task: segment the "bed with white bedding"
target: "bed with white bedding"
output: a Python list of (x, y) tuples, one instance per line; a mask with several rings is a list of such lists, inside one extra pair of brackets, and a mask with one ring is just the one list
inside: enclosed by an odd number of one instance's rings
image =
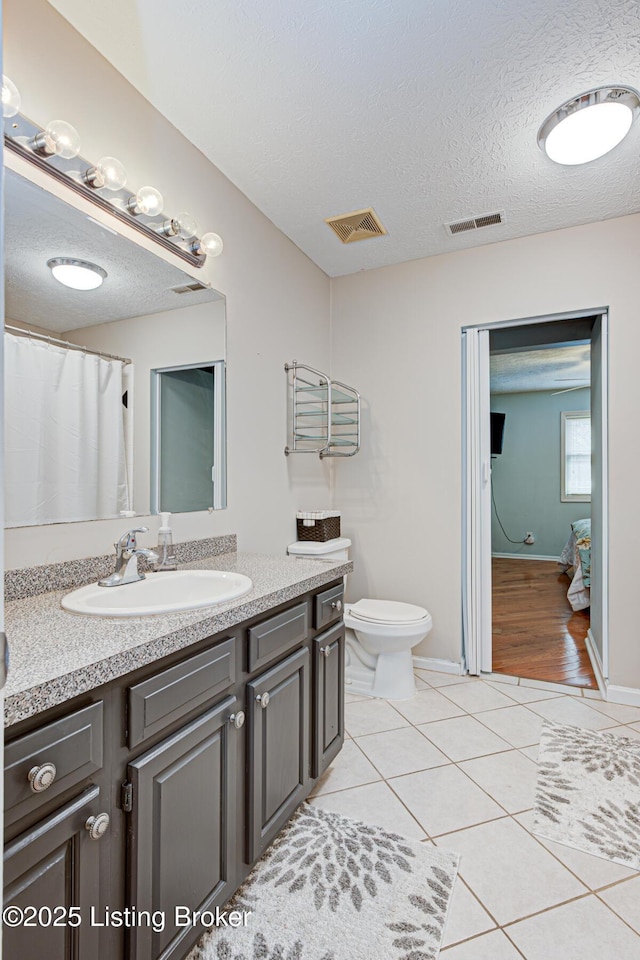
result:
[(590, 605), (591, 567), (591, 520), (587, 518), (573, 522), (571, 534), (562, 552), (559, 563), (561, 568), (572, 579), (566, 596), (573, 610), (580, 610), (587, 609)]

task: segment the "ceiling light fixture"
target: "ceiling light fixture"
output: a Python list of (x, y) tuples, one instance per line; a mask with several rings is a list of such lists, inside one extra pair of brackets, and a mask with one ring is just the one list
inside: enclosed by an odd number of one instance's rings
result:
[(565, 103), (550, 115), (540, 127), (537, 138), (539, 146), (554, 162), (564, 165), (576, 165), (590, 162), (608, 153), (624, 139), (640, 110), (640, 96), (636, 90), (626, 87), (609, 87), (591, 90)]
[(47, 264), (56, 280), (66, 286), (76, 290), (88, 291), (101, 286), (108, 273), (101, 267), (90, 262), (72, 258), (59, 257), (48, 260)]

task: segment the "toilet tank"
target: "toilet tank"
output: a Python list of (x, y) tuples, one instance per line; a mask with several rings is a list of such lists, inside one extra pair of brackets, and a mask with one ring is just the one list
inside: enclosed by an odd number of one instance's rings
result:
[(297, 541), (289, 545), (287, 549), (288, 554), (290, 555), (312, 559), (318, 559), (334, 561), (345, 560), (349, 560), (349, 549), (351, 545), (351, 539), (340, 537), (321, 542), (315, 541)]

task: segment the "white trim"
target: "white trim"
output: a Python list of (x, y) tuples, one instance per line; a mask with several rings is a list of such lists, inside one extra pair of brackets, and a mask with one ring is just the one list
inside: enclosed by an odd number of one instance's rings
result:
[(462, 550), (463, 576), (463, 630), (465, 638), (465, 657), (469, 673), (475, 675), (491, 667), (491, 489), (490, 430), (489, 335), (486, 329), (463, 330), (464, 395), (463, 406), (464, 413), (463, 458), (466, 481), (464, 485)]
[(604, 699), (607, 699), (607, 685), (602, 666), (602, 662), (591, 630), (589, 627), (585, 641), (586, 648), (590, 659), (598, 687)]
[(607, 684), (607, 688), (606, 699), (610, 702), (636, 706), (640, 707), (640, 689)]
[(596, 482), (600, 485), (602, 557), (601, 625), (602, 635), (602, 664), (605, 681), (609, 675), (609, 432), (608, 428), (609, 422), (609, 313), (606, 309), (601, 316), (600, 334), (602, 345), (601, 353), (602, 361), (600, 373), (602, 394), (599, 421), (601, 452), (601, 470)]
[(160, 485), (161, 469), (161, 374), (190, 369), (210, 368), (214, 369), (214, 413), (212, 429), (213, 433), (212, 500), (209, 510), (226, 508), (226, 360), (200, 362), (150, 369), (151, 395), (150, 416), (151, 458), (151, 501), (150, 510), (151, 514), (160, 514), (162, 494)]
[(561, 559), (557, 556), (533, 555), (522, 553), (493, 552), (491, 557), (499, 558), (520, 559), (529, 560), (550, 561), (559, 563)]
[(494, 321), (483, 323), (466, 325), (462, 328), (463, 332), (470, 330), (489, 330), (541, 324), (541, 323), (565, 320), (577, 320), (607, 314), (609, 308), (605, 306), (588, 309), (546, 315), (542, 316), (534, 316), (510, 320)]
[(462, 675), (466, 673), (463, 661), (458, 662), (435, 658), (431, 658), (418, 656), (413, 656), (413, 662), (415, 668), (456, 675)]
[[(609, 653), (608, 630), (608, 438), (608, 335), (609, 307), (596, 308), (549, 315), (468, 325), (462, 328), (463, 354), (463, 587), (463, 634), (464, 654), (472, 674), (491, 671), (491, 590), (486, 590), (486, 580), (490, 578), (490, 571), (478, 571), (470, 558), (481, 552), (477, 544), (482, 538), (482, 518), (468, 508), (474, 502), (470, 489), (478, 486), (477, 470), (482, 466), (478, 450), (479, 440), (468, 435), (474, 430), (474, 419), (468, 415), (482, 402), (482, 373), (474, 364), (479, 364), (479, 351), (476, 339), (492, 330), (532, 325), (561, 320), (575, 320), (587, 317), (600, 318), (602, 343), (602, 391), (599, 422), (602, 454), (602, 470), (599, 482), (602, 511), (602, 534), (599, 554), (602, 561), (602, 620), (603, 674), (607, 676)], [(488, 618), (490, 627), (485, 627)]]

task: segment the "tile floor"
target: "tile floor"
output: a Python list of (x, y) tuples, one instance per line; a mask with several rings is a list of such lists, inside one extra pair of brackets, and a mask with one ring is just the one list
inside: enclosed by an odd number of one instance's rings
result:
[(531, 834), (538, 743), (544, 718), (640, 739), (640, 708), (604, 703), (596, 692), (493, 675), (480, 679), (417, 670), (418, 695), (411, 701), (397, 702), (367, 699), (347, 694), (346, 717), (347, 736), (343, 750), (317, 786), (311, 801), (317, 805), (459, 853), (461, 861), (441, 955), (442, 960), (604, 960), (638, 960), (640, 956), (640, 873)]

